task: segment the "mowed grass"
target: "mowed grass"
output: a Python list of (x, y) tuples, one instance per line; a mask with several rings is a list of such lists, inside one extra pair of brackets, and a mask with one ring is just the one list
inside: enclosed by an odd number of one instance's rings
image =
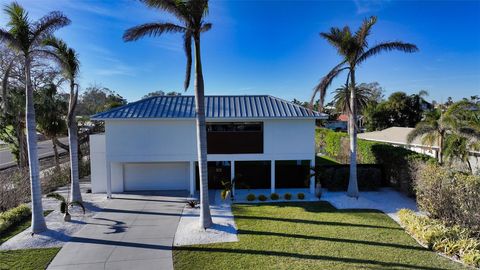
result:
[(42, 249), (26, 249), (18, 250), (0, 251), (0, 269), (20, 269), (25, 270), (34, 269), (36, 270), (45, 269), (58, 252), (59, 252), (60, 248), (44, 248)]
[(419, 246), (402, 228), (385, 214), (370, 210), (338, 210), (326, 202), (309, 202), (304, 203), (284, 203), (249, 205), (234, 205), (233, 210), (239, 234), (240, 242), (178, 247), (174, 248), (174, 265), (176, 270), (185, 269), (428, 269), (466, 269), (461, 264), (453, 262)]
[[(16, 250), (0, 251), (0, 270), (9, 269), (45, 269), (58, 252), (59, 252), (60, 248), (45, 248), (43, 249), (26, 249)], [(28, 217), (21, 221), (21, 222), (5, 231), (0, 234), (0, 245), (19, 233), (30, 227), (31, 223), (30, 217)], [(44, 216), (46, 216), (53, 211), (51, 210), (44, 211)]]

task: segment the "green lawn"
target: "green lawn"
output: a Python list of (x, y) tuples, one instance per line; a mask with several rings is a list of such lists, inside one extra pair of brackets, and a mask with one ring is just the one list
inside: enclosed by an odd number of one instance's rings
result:
[(25, 270), (29, 269), (36, 270), (45, 269), (58, 252), (59, 252), (60, 248), (45, 248), (43, 249), (26, 249), (18, 250), (0, 251), (0, 269), (20, 269)]
[[(18, 250), (0, 251), (0, 269), (45, 269), (61, 248), (46, 248), (44, 249), (26, 249)], [(30, 218), (26, 218), (16, 226), (14, 226), (0, 234), (0, 245), (9, 239), (21, 232), (30, 227), (31, 223)], [(52, 212), (52, 210), (43, 211), (45, 216)]]
[(313, 202), (309, 203), (283, 203), (256, 205), (234, 205), (233, 210), (239, 231), (240, 242), (180, 247), (174, 248), (174, 265), (176, 270), (185, 269), (428, 269), (465, 269), (459, 264), (451, 261), (421, 247), (392, 220), (385, 214), (370, 210), (338, 210), (325, 202)]
[(316, 156), (315, 164), (318, 165), (336, 165), (341, 164), (339, 163), (333, 159), (329, 157), (325, 156)]

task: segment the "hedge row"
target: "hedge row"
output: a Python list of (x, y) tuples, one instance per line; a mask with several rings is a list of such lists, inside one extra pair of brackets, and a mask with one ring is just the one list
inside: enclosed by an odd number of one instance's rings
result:
[[(320, 165), (319, 175), (319, 179), (323, 187), (328, 189), (332, 191), (343, 191), (348, 188), (349, 176), (349, 165), (340, 164), (338, 165)], [(359, 164), (357, 167), (357, 178), (359, 189), (363, 191), (369, 191), (378, 189), (382, 184), (383, 175), (381, 166), (372, 165), (368, 164), (368, 165)]]
[(475, 267), (480, 267), (480, 241), (470, 230), (457, 226), (448, 226), (436, 220), (423, 216), (416, 215), (412, 210), (403, 209), (397, 212), (401, 223), (406, 230), (420, 242), (425, 245), (430, 249), (444, 254), (450, 257), (461, 260), (465, 264)]
[(17, 224), (22, 221), (31, 216), (31, 211), (30, 209), (27, 205), (23, 204), (19, 206), (18, 206), (7, 211), (3, 212), (0, 213), (0, 234), (1, 234), (8, 229), (13, 225)]
[(459, 225), (470, 229), (477, 232), (480, 238), (480, 176), (476, 175), (471, 175), (460, 172), (456, 172), (437, 165), (428, 164), (419, 167), (416, 174), (415, 184), (415, 188), (417, 200), (420, 209), (428, 213), (430, 217), (441, 220), (448, 225)]
[[(411, 151), (401, 147), (396, 147), (388, 144), (363, 140), (359, 139), (357, 142), (357, 160), (359, 164), (378, 164), (383, 166), (383, 170), (384, 183), (394, 187), (411, 196), (414, 195), (413, 188), (413, 170), (418, 162), (423, 163), (435, 160), (428, 156)], [(336, 132), (326, 129), (317, 129), (316, 133), (317, 151), (325, 154), (341, 163), (349, 163), (349, 140), (348, 133)]]

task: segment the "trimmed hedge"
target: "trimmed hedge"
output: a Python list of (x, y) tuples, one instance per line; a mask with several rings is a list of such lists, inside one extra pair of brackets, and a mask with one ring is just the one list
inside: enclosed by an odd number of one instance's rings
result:
[(11, 227), (12, 226), (18, 223), (31, 216), (31, 211), (30, 209), (27, 205), (23, 204), (21, 205), (4, 212), (0, 213), (0, 234)]
[(445, 225), (439, 221), (423, 216), (417, 216), (413, 211), (406, 209), (402, 209), (397, 213), (401, 223), (408, 233), (414, 237), (420, 242), (425, 245), (430, 249), (460, 260), (465, 264), (476, 267), (480, 267), (480, 240), (474, 237), (473, 233), (467, 229), (455, 225), (450, 227)]
[[(334, 191), (339, 191), (346, 190), (348, 186), (350, 170), (349, 169), (349, 165), (342, 165), (324, 165), (318, 166), (319, 175), (319, 179), (323, 187), (329, 190)], [(383, 175), (382, 171), (382, 167), (378, 165), (364, 164), (358, 164), (357, 167), (357, 179), (360, 190), (364, 191), (368, 191), (377, 190), (382, 184)]]
[(437, 165), (428, 164), (419, 167), (416, 174), (415, 187), (418, 206), (422, 210), (428, 213), (430, 217), (441, 220), (448, 225), (459, 225), (470, 229), (477, 232), (480, 238), (480, 175), (473, 175), (452, 171)]
[[(378, 164), (383, 166), (383, 185), (389, 185), (401, 191), (410, 196), (414, 196), (413, 185), (413, 171), (417, 163), (435, 162), (435, 160), (428, 156), (411, 151), (402, 147), (398, 147), (388, 144), (357, 139), (357, 160), (359, 164)], [(326, 129), (316, 129), (317, 149), (323, 153), (341, 163), (349, 163), (349, 139), (347, 133), (337, 132)], [(321, 139), (325, 142), (320, 142)]]

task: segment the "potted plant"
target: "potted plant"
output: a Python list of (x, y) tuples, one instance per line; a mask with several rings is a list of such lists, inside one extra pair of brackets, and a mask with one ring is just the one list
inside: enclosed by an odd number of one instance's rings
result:
[(233, 193), (233, 188), (235, 181), (235, 179), (232, 179), (232, 181), (221, 181), (223, 188), (222, 193), (221, 191), (221, 196), (222, 200), (226, 200), (230, 195), (231, 200), (233, 201), (234, 198)]
[(60, 212), (64, 214), (64, 221), (68, 222), (71, 221), (71, 216), (69, 213), (69, 207), (71, 207), (75, 205), (80, 206), (82, 209), (84, 215), (85, 213), (85, 208), (82, 202), (78, 201), (74, 201), (70, 202), (63, 196), (58, 193), (53, 192), (46, 195), (48, 196), (45, 197), (56, 199), (60, 201)]

